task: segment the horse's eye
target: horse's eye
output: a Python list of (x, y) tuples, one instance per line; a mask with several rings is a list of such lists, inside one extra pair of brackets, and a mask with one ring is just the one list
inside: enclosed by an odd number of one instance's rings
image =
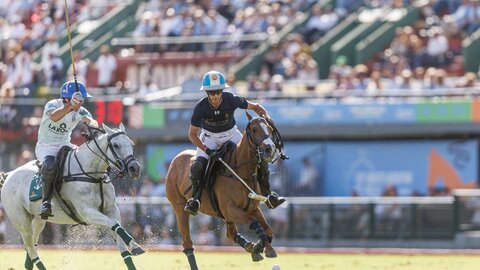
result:
[(255, 133), (257, 132), (257, 128), (253, 127), (255, 128), (252, 128), (252, 132)]
[(114, 143), (113, 146), (115, 148), (119, 148), (119, 145), (116, 143)]

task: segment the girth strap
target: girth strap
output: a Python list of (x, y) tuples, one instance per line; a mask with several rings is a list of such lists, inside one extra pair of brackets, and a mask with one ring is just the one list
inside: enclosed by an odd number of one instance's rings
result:
[(71, 177), (69, 178), (65, 178), (64, 180), (65, 184), (67, 182), (76, 182), (74, 181), (93, 183), (98, 183), (99, 185), (101, 202), (100, 207), (99, 205), (98, 209), (102, 214), (104, 210), (104, 199), (103, 184), (107, 182), (103, 179), (95, 179), (87, 177)]

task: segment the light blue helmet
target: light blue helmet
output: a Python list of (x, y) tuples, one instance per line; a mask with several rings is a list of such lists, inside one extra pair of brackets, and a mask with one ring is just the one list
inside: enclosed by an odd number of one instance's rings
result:
[(202, 91), (206, 91), (221, 90), (225, 89), (229, 87), (225, 81), (225, 77), (221, 72), (215, 71), (211, 71), (207, 72), (203, 77), (202, 81), (202, 85), (200, 89)]
[[(62, 87), (61, 88), (61, 97), (64, 98), (71, 98), (74, 92), (75, 93), (77, 90), (75, 85), (75, 81), (69, 81), (65, 83), (64, 83)], [(82, 95), (83, 98), (92, 97), (87, 91), (87, 90), (84, 84), (80, 82), (77, 82), (79, 91)]]

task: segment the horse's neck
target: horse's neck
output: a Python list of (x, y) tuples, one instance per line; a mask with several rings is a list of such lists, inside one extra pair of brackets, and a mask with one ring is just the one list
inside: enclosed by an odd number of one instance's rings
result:
[[(85, 143), (80, 146), (78, 150), (73, 154), (69, 156), (70, 158), (66, 164), (67, 167), (69, 161), (71, 168), (70, 173), (78, 173), (82, 172), (80, 168), (80, 164), (84, 172), (99, 172), (103, 173), (106, 172), (108, 165), (104, 160), (103, 155), (98, 148), (94, 141), (90, 141)], [(102, 139), (97, 139), (97, 142), (101, 149), (105, 153), (106, 151), (106, 143), (101, 140)], [(76, 157), (75, 159), (74, 154)]]
[(236, 149), (235, 158), (235, 166), (240, 166), (236, 171), (239, 176), (243, 179), (250, 179), (252, 174), (254, 173), (257, 168), (257, 163), (254, 154), (254, 150), (249, 143), (248, 139), (246, 134), (243, 134), (242, 140)]

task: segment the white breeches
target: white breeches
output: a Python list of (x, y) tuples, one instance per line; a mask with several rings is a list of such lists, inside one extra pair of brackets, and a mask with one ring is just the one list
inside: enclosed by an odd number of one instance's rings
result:
[[(230, 140), (234, 142), (235, 144), (239, 144), (242, 138), (242, 134), (235, 125), (233, 128), (227, 131), (218, 133), (213, 133), (202, 129), (200, 136), (201, 141), (210, 149), (214, 150), (221, 146), (225, 142)], [(197, 147), (197, 152), (195, 157), (201, 156), (209, 159), (209, 156), (201, 149)]]
[(71, 143), (67, 144), (58, 145), (46, 144), (37, 143), (35, 150), (36, 158), (42, 162), (43, 162), (46, 156), (50, 155), (56, 157), (58, 152), (64, 145), (68, 145), (73, 148), (77, 148), (77, 146)]

